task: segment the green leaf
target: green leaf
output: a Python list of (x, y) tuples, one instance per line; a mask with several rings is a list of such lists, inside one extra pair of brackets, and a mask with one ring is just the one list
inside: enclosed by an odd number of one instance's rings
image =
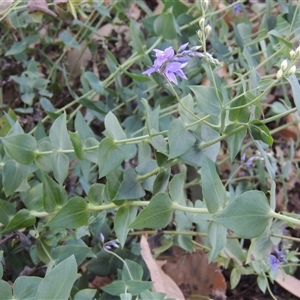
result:
[(222, 211), (213, 217), (214, 221), (219, 223), (236, 233), (239, 236), (245, 238), (253, 238), (258, 236), (262, 234), (266, 227), (269, 219), (268, 216), (270, 209), (267, 199), (264, 193), (259, 191), (249, 191), (242, 194), (229, 203)]
[[(47, 173), (52, 171), (52, 164), (51, 160), (52, 152), (54, 148), (49, 141), (42, 141), (38, 146), (38, 152), (35, 157), (35, 162), (38, 168), (42, 170)], [(39, 154), (39, 152), (45, 152), (46, 151), (49, 153), (45, 154)]]
[(66, 114), (64, 113), (55, 120), (50, 129), (49, 135), (50, 141), (53, 146), (58, 149), (64, 150), (68, 150), (72, 149), (72, 144), (67, 130), (66, 123)]
[(249, 130), (251, 134), (255, 140), (260, 140), (269, 145), (270, 146), (272, 146), (273, 142), (273, 139), (271, 135), (270, 134), (268, 127), (258, 120), (254, 120), (250, 122), (249, 126)]
[(84, 159), (83, 143), (80, 136), (78, 132), (77, 131), (75, 132), (69, 132), (70, 138), (76, 155), (78, 159), (83, 160), (85, 160)]
[(13, 193), (23, 182), (26, 179), (28, 167), (11, 160), (10, 160), (5, 163), (5, 164), (3, 168), (3, 173), (2, 178), (4, 190), (6, 197), (7, 197)]
[(121, 183), (123, 179), (123, 171), (118, 169), (119, 170), (116, 170), (107, 175), (107, 185), (106, 183), (107, 192), (109, 199), (112, 201), (117, 193), (119, 189)]
[(66, 259), (53, 268), (45, 277), (40, 284), (36, 295), (36, 299), (43, 300), (68, 300), (72, 289), (73, 285), (77, 278), (77, 264), (73, 255)]
[(39, 284), (42, 282), (42, 278), (33, 276), (20, 276), (15, 280), (13, 288), (13, 295), (14, 299), (25, 300), (31, 300), (35, 299)]
[(173, 210), (172, 205), (172, 201), (166, 193), (159, 193), (152, 198), (148, 206), (144, 209), (142, 211), (137, 217), (134, 222), (129, 225), (129, 228), (139, 229), (146, 228), (161, 229), (167, 226), (170, 222), (172, 218)]
[[(190, 93), (187, 96), (183, 97), (178, 105), (178, 111), (182, 120), (185, 124), (189, 124), (193, 123), (197, 121), (197, 118), (196, 118), (189, 112), (190, 111), (194, 114), (194, 101)], [(194, 127), (188, 127), (192, 130), (196, 129), (197, 127), (197, 125), (192, 126)], [(189, 111), (188, 110), (185, 109), (186, 107)]]
[(105, 123), (106, 132), (108, 133), (110, 137), (115, 139), (116, 140), (122, 140), (127, 138), (126, 134), (120, 125), (118, 120), (115, 115), (111, 112), (109, 112), (106, 116), (104, 121)]
[(207, 231), (209, 242), (211, 246), (212, 250), (210, 251), (208, 255), (209, 263), (215, 261), (217, 257), (221, 250), (225, 247), (227, 238), (226, 236), (227, 234), (227, 229), (223, 226), (213, 221), (210, 221), (208, 227), (208, 231)]
[(68, 30), (64, 30), (59, 34), (59, 38), (65, 45), (70, 47), (79, 49), (81, 48), (80, 44), (76, 41), (75, 37), (72, 36)]
[(242, 275), (240, 267), (236, 267), (232, 269), (230, 276), (230, 283), (231, 289), (234, 289), (238, 284), (241, 278), (241, 274)]
[(132, 294), (128, 293), (123, 293), (121, 294), (120, 295), (120, 299), (123, 300), (132, 300)]
[(94, 299), (94, 297), (97, 291), (96, 289), (83, 289), (76, 293), (75, 297), (74, 295), (74, 300), (89, 300)]
[(115, 216), (114, 225), (114, 230), (116, 234), (118, 240), (122, 248), (124, 245), (126, 241), (127, 235), (129, 231), (128, 225), (132, 223), (134, 220), (136, 216), (137, 212), (137, 207), (129, 206), (125, 205), (120, 207), (117, 212)]
[(49, 262), (53, 263), (54, 262), (51, 256), (51, 248), (48, 244), (48, 241), (42, 237), (38, 237), (36, 241), (36, 250), (38, 257), (43, 263), (48, 264)]
[(16, 55), (21, 53), (25, 51), (28, 45), (27, 46), (27, 42), (23, 41), (19, 42), (15, 42), (12, 46), (5, 54), (5, 56)]
[[(231, 162), (233, 162), (236, 156), (240, 150), (244, 139), (247, 133), (247, 132), (246, 128), (245, 128), (234, 134), (226, 138), (226, 141), (229, 149), (230, 157)], [(236, 127), (236, 124), (231, 124), (227, 126), (225, 130), (225, 134), (232, 132)]]
[(0, 280), (0, 292), (1, 290), (0, 296), (0, 300), (9, 300), (13, 299), (12, 296), (12, 289), (10, 284), (2, 280)]
[(215, 164), (205, 155), (203, 162), (202, 169), (201, 167), (202, 188), (203, 192), (204, 200), (208, 209), (210, 213), (215, 213), (225, 205), (226, 201), (226, 191), (224, 187), (216, 170)]
[(128, 288), (128, 292), (132, 294), (133, 295), (137, 295), (144, 291), (148, 289), (150, 289), (153, 284), (152, 282), (146, 281), (134, 280), (130, 280), (126, 282), (127, 288)]
[(292, 88), (293, 98), (298, 111), (298, 114), (300, 114), (300, 85), (297, 76), (294, 74), (288, 77), (287, 78)]
[(66, 190), (49, 177), (47, 174), (43, 173), (42, 182), (43, 180), (43, 204), (45, 211), (49, 213), (53, 213), (54, 212), (66, 202), (67, 196)]
[(102, 83), (96, 75), (92, 72), (85, 72), (83, 75), (87, 80), (89, 84), (95, 92), (101, 95), (103, 95), (105, 94), (105, 90), (102, 84)]
[(88, 202), (97, 205), (101, 205), (103, 202), (105, 195), (105, 190), (106, 186), (104, 184), (100, 184), (96, 183), (92, 185), (88, 191), (88, 196), (87, 194), (88, 200)]
[(2, 223), (4, 225), (8, 224), (8, 223), (15, 214), (15, 206), (11, 203), (7, 201), (3, 200), (0, 199), (0, 223)]
[(165, 192), (166, 189), (168, 185), (170, 176), (170, 168), (166, 169), (168, 170), (161, 169), (156, 178), (153, 185), (153, 194), (156, 194), (161, 192)]
[(18, 162), (22, 164), (28, 165), (29, 164), (33, 161), (35, 156), (35, 152), (37, 149), (37, 143), (34, 137), (31, 136), (27, 134), (17, 134), (12, 136), (2, 137), (1, 139), (5, 147), (5, 149), (9, 156)]
[(76, 114), (76, 116), (74, 124), (76, 132), (78, 132), (79, 135), (82, 141), (86, 141), (89, 137), (95, 138), (95, 135), (92, 130), (88, 125), (84, 118), (83, 117), (80, 111)]
[(201, 86), (189, 86), (189, 87), (193, 92), (195, 95), (199, 110), (214, 116), (219, 116), (221, 112), (220, 102), (219, 101), (215, 90), (213, 87)]
[(141, 299), (142, 300), (161, 300), (165, 299), (165, 295), (164, 293), (156, 292), (151, 292), (148, 290), (143, 291), (140, 295)]
[(142, 33), (139, 26), (141, 26), (133, 19), (130, 20), (130, 25), (129, 29), (131, 40), (131, 44), (134, 50), (138, 52), (140, 54), (144, 54), (144, 50), (143, 46), (145, 45), (145, 41)]
[(248, 107), (248, 106), (240, 108), (234, 108), (237, 107), (242, 106), (246, 104), (247, 104), (247, 100), (245, 96), (243, 95), (242, 95), (232, 103), (230, 109), (229, 113), (229, 117), (230, 121), (235, 122), (248, 122), (250, 115), (250, 111)]
[(182, 155), (187, 152), (190, 148), (192, 148), (195, 143), (196, 139), (188, 130), (182, 120), (178, 119), (176, 119), (171, 122), (168, 132), (169, 150), (169, 159), (171, 159)]
[(66, 203), (51, 220), (46, 223), (46, 226), (53, 228), (77, 228), (81, 226), (87, 225), (88, 221), (89, 214), (87, 208), (87, 202), (82, 198), (77, 196), (68, 200)]
[(134, 169), (130, 168), (128, 168), (124, 170), (123, 180), (117, 193), (117, 194), (113, 200), (115, 201), (118, 200), (137, 199), (142, 198), (145, 194), (145, 192), (140, 182), (137, 181), (137, 176), (138, 176)]
[[(143, 273), (143, 269), (140, 264), (128, 259), (125, 259), (125, 264), (126, 262), (127, 267), (123, 266), (122, 272), (121, 277), (122, 275), (122, 280), (126, 281), (126, 282), (131, 279), (136, 280), (142, 280)], [(128, 270), (129, 268), (130, 273), (129, 275)]]
[(267, 277), (261, 274), (257, 277), (257, 283), (260, 289), (263, 293), (265, 293), (267, 288), (268, 282), (268, 281)]
[(125, 281), (120, 280), (116, 280), (112, 282), (112, 283), (105, 286), (101, 287), (102, 290), (109, 294), (114, 296), (118, 296), (123, 293), (127, 290), (127, 287)]
[(99, 178), (101, 178), (107, 175), (113, 171), (120, 166), (124, 159), (124, 152), (117, 146), (112, 138), (107, 137), (100, 141), (98, 152), (98, 156), (99, 174)]
[(52, 166), (53, 172), (55, 178), (61, 186), (63, 185), (64, 181), (68, 175), (69, 162), (69, 158), (68, 157), (65, 153), (61, 153), (54, 149), (52, 153), (52, 157), (51, 158), (52, 162)]
[(32, 217), (29, 211), (25, 209), (22, 209), (17, 212), (5, 227), (0, 233), (1, 234), (5, 234), (10, 233), (17, 230), (24, 228), (30, 227), (34, 224), (36, 220), (35, 217)]
[[(215, 139), (220, 137), (220, 133), (213, 129), (209, 126), (205, 124), (204, 123), (201, 127), (201, 136), (202, 142), (209, 142)], [(203, 153), (208, 157), (214, 162), (216, 161), (220, 148), (220, 142), (217, 142), (203, 149)], [(196, 151), (198, 150), (196, 146), (196, 149), (192, 148), (192, 150)]]
[(169, 12), (165, 12), (167, 13), (161, 13), (155, 20), (153, 26), (156, 35), (159, 36), (163, 37), (165, 39), (176, 39), (177, 37), (176, 25), (177, 25), (173, 15)]
[(88, 247), (80, 240), (82, 243), (82, 245), (67, 245), (59, 246), (55, 248), (51, 251), (51, 256), (53, 260), (55, 260), (56, 264), (71, 256), (72, 254), (75, 257), (77, 265), (81, 265), (86, 258), (90, 253), (91, 251), (89, 247)]
[(176, 174), (172, 179), (169, 185), (169, 193), (171, 197), (171, 199), (175, 202), (177, 202), (182, 205), (186, 205), (186, 203), (184, 191), (185, 178), (183, 173), (179, 173), (181, 174)]

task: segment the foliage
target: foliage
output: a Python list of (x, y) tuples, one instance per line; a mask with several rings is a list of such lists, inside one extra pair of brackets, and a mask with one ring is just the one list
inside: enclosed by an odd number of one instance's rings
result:
[[(0, 221), (1, 254), (4, 265), (0, 264), (0, 299), (111, 299), (115, 296), (125, 299), (163, 299), (164, 295), (152, 291), (148, 272), (137, 248), (139, 230), (163, 230), (168, 226), (168, 246), (177, 245), (192, 252), (200, 247), (194, 240), (188, 246), (185, 239), (179, 238), (178, 233), (208, 235), (200, 248), (208, 250), (209, 261), (217, 261), (232, 270), (230, 283), (236, 287), (242, 274), (256, 274), (259, 287), (264, 291), (276, 277), (282, 265), (295, 260), (284, 245), (283, 227), (300, 225), (299, 217), (275, 212), (275, 193), (277, 182), (281, 182), (292, 167), (293, 153), (297, 145), (291, 143), (289, 157), (275, 157), (271, 149), (278, 128), (270, 130), (269, 124), (300, 110), (300, 87), (297, 78), (297, 63), (300, 59), (300, 48), (294, 46), (300, 35), (300, 5), (272, 1), (252, 7), (260, 12), (254, 16), (240, 3), (240, 11), (227, 3), (224, 10), (207, 1), (197, 1), (190, 7), (178, 1), (163, 1), (163, 10), (155, 15), (143, 1), (112, 1), (109, 5), (104, 1), (70, 1), (54, 1), (54, 10), (43, 1), (11, 1), (0, 5), (1, 31), (1, 55), (4, 61), (13, 62), (20, 67), (1, 71), (3, 96), (0, 137), (1, 178)], [(115, 280), (98, 291), (88, 288), (87, 271), (102, 276), (114, 275)], [(264, 114), (269, 92), (280, 85), (284, 92), (284, 98), (270, 105), (267, 118)], [(126, 16), (134, 4), (145, 17), (141, 23)], [(219, 170), (226, 159), (232, 169), (227, 179)], [(112, 24), (115, 31), (107, 36), (100, 34), (103, 24)], [(85, 64), (84, 57), (90, 53), (94, 58), (92, 67)], [(276, 259), (274, 249), (284, 252), (288, 259)], [(201, 187), (201, 194), (190, 194), (189, 189), (193, 186)], [(218, 16), (225, 13), (231, 15), (231, 24)], [(128, 37), (123, 37), (119, 23), (127, 27)], [(124, 58), (118, 52), (121, 46), (130, 54)], [(34, 276), (20, 276), (27, 267)], [(241, 169), (246, 175), (244, 179), (236, 176)], [(13, 89), (11, 96), (5, 88), (9, 84)], [(287, 95), (289, 85), (293, 98), (292, 102)], [(151, 60), (154, 48), (156, 52), (156, 63)], [(87, 270), (77, 269), (88, 261)], [(250, 239), (249, 249), (243, 243), (244, 239)], [(276, 264), (268, 262), (271, 254)], [(8, 280), (14, 281), (13, 288), (9, 285)], [(258, 20), (264, 20), (255, 29)], [(109, 241), (104, 244), (104, 235)]]

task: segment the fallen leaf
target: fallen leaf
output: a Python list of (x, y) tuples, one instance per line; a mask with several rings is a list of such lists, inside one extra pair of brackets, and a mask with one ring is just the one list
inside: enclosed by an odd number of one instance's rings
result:
[(127, 17), (130, 18), (135, 19), (133, 20), (138, 20), (140, 18), (141, 12), (141, 11), (135, 3), (133, 2), (130, 7), (128, 11), (126, 13)]
[(40, 12), (56, 17), (58, 16), (52, 11), (48, 8), (48, 4), (47, 4), (46, 0), (29, 0), (27, 6), (27, 10), (29, 14), (34, 13)]
[(165, 273), (161, 268), (165, 262), (161, 261), (157, 261), (153, 259), (149, 245), (145, 236), (143, 235), (141, 238), (140, 247), (141, 245), (141, 254), (149, 270), (151, 278), (153, 282), (153, 288), (152, 286), (153, 291), (165, 293), (168, 298), (174, 298), (180, 300), (185, 299), (181, 291), (174, 281), (167, 275)]
[(222, 275), (219, 271), (218, 265), (215, 263), (208, 264), (208, 259), (206, 254), (200, 251), (197, 251), (193, 253), (188, 253), (179, 247), (175, 246), (171, 248), (172, 254), (167, 257), (167, 263), (163, 266), (163, 270), (170, 276), (181, 289), (186, 297), (193, 295), (209, 296), (218, 290), (224, 293), (226, 289), (226, 284), (224, 289), (224, 285), (220, 284), (220, 275)]
[(4, 1), (0, 3), (0, 21), (4, 23), (7, 26), (11, 28), (13, 28), (12, 23), (11, 25), (10, 19), (8, 13), (10, 7), (13, 3), (13, 0), (4, 0)]
[(72, 76), (75, 78), (79, 76), (80, 76), (82, 67), (84, 70), (86, 66), (87, 66), (88, 62), (92, 60), (92, 54), (89, 48), (87, 47), (86, 42), (84, 42), (80, 44), (81, 48), (80, 49), (74, 48), (72, 48), (69, 52), (68, 50), (67, 57), (68, 62), (67, 71), (72, 72)]
[(300, 298), (300, 290), (299, 288), (300, 284), (300, 280), (290, 275), (284, 275), (284, 274), (281, 270), (280, 272), (276, 279), (275, 280), (279, 285), (292, 294), (299, 298)]

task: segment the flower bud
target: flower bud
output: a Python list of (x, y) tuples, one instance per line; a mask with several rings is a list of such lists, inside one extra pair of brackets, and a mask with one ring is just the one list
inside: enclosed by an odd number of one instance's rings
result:
[(208, 36), (211, 31), (211, 29), (212, 29), (210, 25), (208, 24), (207, 26), (206, 24), (205, 31), (206, 36)]
[(294, 65), (289, 69), (288, 74), (289, 75), (293, 75), (296, 71), (296, 66)]
[(201, 17), (199, 21), (199, 26), (202, 30), (204, 27), (204, 25), (205, 21), (203, 17)]
[(200, 40), (202, 40), (202, 38), (203, 34), (201, 30), (199, 30), (198, 29), (197, 34)]
[(276, 75), (277, 79), (280, 79), (283, 75), (283, 73), (282, 69), (279, 69)]
[(294, 50), (291, 50), (289, 54), (290, 54), (290, 58), (293, 59), (294, 58), (296, 54)]
[(287, 69), (287, 60), (286, 59), (282, 61), (280, 68), (283, 72), (284, 71)]

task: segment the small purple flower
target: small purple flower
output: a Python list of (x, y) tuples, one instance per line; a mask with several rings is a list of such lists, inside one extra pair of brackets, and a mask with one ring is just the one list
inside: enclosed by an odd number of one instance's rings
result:
[(174, 56), (174, 51), (172, 47), (168, 47), (163, 51), (156, 49), (154, 49), (157, 58), (156, 59), (154, 62), (154, 67), (158, 69), (159, 68), (167, 61), (173, 58)]
[(245, 162), (246, 158), (246, 154), (244, 152), (243, 155), (241, 157), (241, 161), (244, 162)]
[(184, 79), (187, 79), (186, 75), (185, 75), (181, 69), (187, 65), (187, 63), (183, 63), (183, 64), (179, 62), (170, 62), (172, 63), (167, 64), (164, 72), (169, 81), (174, 83), (176, 84), (178, 83), (175, 74), (179, 76)]
[(274, 255), (270, 254), (269, 257), (269, 264), (271, 268), (272, 271), (277, 271), (277, 268), (278, 270), (280, 264), (280, 260)]
[(259, 156), (253, 156), (251, 157), (250, 157), (244, 165), (247, 167), (251, 167), (254, 161), (256, 160), (260, 160), (263, 158)]
[(179, 47), (178, 51), (176, 55), (172, 47), (168, 47), (163, 51), (158, 49), (154, 49), (155, 54), (156, 58), (152, 67), (151, 67), (141, 74), (150, 76), (152, 73), (157, 72), (162, 75), (163, 75), (171, 82), (178, 84), (176, 76), (178, 76), (184, 79), (188, 79), (187, 78), (182, 69), (186, 66), (191, 56), (192, 57), (197, 56), (197, 51), (200, 47), (194, 47), (190, 50), (185, 50), (189, 43), (185, 43)]
[(102, 233), (100, 233), (100, 238), (99, 236), (101, 243), (104, 243), (104, 237)]
[(276, 252), (277, 257), (280, 262), (286, 262), (287, 260), (286, 261), (286, 256), (284, 252), (283, 251), (275, 250)]
[(184, 51), (188, 45), (190, 43), (186, 43), (182, 45), (181, 45), (178, 50), (178, 53), (180, 53)]
[(233, 6), (233, 11), (235, 15), (238, 15), (241, 11), (242, 13), (242, 9), (241, 4), (238, 3)]
[(119, 247), (115, 241), (108, 241), (110, 242), (106, 243), (107, 246), (111, 246), (115, 248), (119, 248)]

